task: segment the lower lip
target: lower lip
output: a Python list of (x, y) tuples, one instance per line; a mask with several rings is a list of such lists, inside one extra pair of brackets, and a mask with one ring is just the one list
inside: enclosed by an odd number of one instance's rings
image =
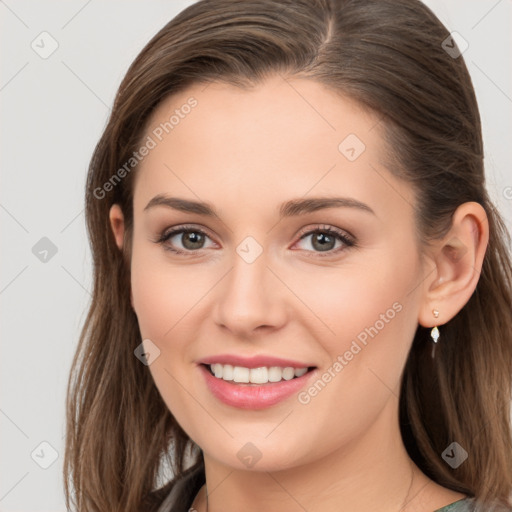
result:
[(297, 377), (287, 381), (282, 379), (281, 382), (261, 384), (233, 383), (233, 381), (227, 381), (213, 376), (207, 368), (202, 363), (199, 367), (206, 381), (207, 386), (213, 395), (225, 404), (238, 408), (255, 410), (267, 408), (284, 400), (296, 393), (303, 387), (315, 371), (310, 371), (300, 377)]

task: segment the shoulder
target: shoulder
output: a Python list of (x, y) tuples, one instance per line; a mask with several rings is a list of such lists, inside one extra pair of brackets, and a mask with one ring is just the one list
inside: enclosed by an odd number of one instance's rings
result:
[(202, 465), (190, 468), (181, 475), (174, 478), (162, 487), (152, 492), (145, 502), (144, 512), (187, 512), (191, 504), (197, 493), (205, 481), (204, 469)]

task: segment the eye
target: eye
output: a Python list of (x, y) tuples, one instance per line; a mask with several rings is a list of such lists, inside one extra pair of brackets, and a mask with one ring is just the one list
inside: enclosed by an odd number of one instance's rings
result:
[(301, 234), (299, 242), (310, 240), (305, 245), (309, 246), (313, 250), (306, 248), (305, 250), (312, 252), (325, 253), (318, 256), (329, 256), (337, 253), (349, 247), (353, 247), (356, 245), (353, 237), (336, 228), (329, 226), (320, 226)]
[(158, 239), (153, 241), (156, 243), (162, 244), (165, 250), (180, 254), (189, 254), (205, 248), (206, 239), (211, 240), (209, 236), (202, 230), (194, 226), (179, 226), (177, 227), (163, 232)]
[[(190, 256), (199, 251), (209, 247), (205, 245), (206, 241), (211, 239), (206, 232), (199, 228), (191, 225), (178, 226), (165, 231), (153, 242), (163, 245), (164, 249), (175, 253)], [(300, 248), (307, 251), (317, 253), (318, 256), (331, 256), (347, 248), (356, 246), (355, 240), (353, 237), (338, 229), (330, 226), (317, 226), (315, 229), (304, 232), (300, 235), (300, 239), (297, 244), (310, 238), (308, 245), (310, 248)], [(213, 241), (210, 246), (216, 245)]]

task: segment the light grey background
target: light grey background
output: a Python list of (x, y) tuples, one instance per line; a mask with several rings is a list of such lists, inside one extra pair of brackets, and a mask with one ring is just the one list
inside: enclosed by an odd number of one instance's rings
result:
[[(70, 365), (90, 298), (92, 270), (83, 212), (83, 196), (86, 171), (93, 149), (105, 125), (116, 90), (128, 66), (147, 41), (169, 20), (192, 1), (130, 1), (98, 0), (58, 2), (0, 0), (2, 62), (0, 80), (2, 146), (1, 159), (0, 217), (2, 240), (0, 287), (2, 348), (0, 421), (1, 437), (0, 511), (64, 511), (62, 479), (65, 392)], [(511, 0), (458, 0), (454, 1), (428, 0), (428, 4), (450, 30), (459, 32), (469, 45), (464, 55), (475, 85), (483, 122), (488, 185), (491, 195), (512, 226), (512, 153)], [(56, 255), (48, 254), (44, 263), (31, 250), (44, 236), (56, 246)], [(59, 46), (47, 59), (39, 55), (52, 49), (53, 39)]]

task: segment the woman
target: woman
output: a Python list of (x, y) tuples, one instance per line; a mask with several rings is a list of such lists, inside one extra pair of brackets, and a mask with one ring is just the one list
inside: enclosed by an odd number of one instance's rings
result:
[[(512, 265), (507, 251), (508, 233), (485, 188), (480, 117), (468, 71), (449, 33), (428, 8), (418, 1), (374, 0), (207, 0), (188, 7), (162, 29), (135, 59), (119, 89), (110, 120), (92, 158), (87, 184), (86, 211), (94, 262), (94, 294), (70, 377), (65, 467), (67, 500), (74, 491), (77, 511), (118, 511), (345, 510), (427, 511), (510, 510), (512, 482), (510, 411), (512, 363)], [(167, 461), (175, 478), (166, 483), (161, 468)]]

